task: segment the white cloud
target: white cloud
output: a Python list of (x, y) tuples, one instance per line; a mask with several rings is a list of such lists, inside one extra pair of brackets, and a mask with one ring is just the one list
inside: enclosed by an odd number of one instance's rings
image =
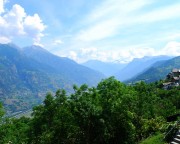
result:
[(4, 4), (5, 0), (0, 0), (0, 14), (4, 12)]
[[(3, 5), (3, 1), (1, 0), (0, 5), (0, 12), (1, 10), (0, 17), (0, 36), (1, 40), (6, 40), (3, 42), (8, 42), (12, 40), (13, 38), (18, 37), (28, 37), (33, 39), (34, 43), (40, 43), (40, 39), (44, 36), (43, 33), (46, 27), (43, 23), (38, 14), (34, 14), (33, 16), (27, 15), (24, 9), (24, 8), (17, 4), (13, 5), (12, 9), (8, 11), (4, 11)], [(2, 13), (3, 12), (5, 13)]]
[(100, 7), (97, 7), (97, 9), (93, 10), (92, 13), (90, 13), (85, 22), (89, 22), (88, 23), (93, 21), (93, 22), (106, 19), (107, 20), (112, 17), (117, 18), (120, 20), (123, 20), (120, 18), (123, 18), (127, 16), (127, 14), (131, 13), (141, 8), (146, 5), (150, 4), (154, 2), (154, 0), (138, 0), (134, 1), (130, 0), (114, 0), (108, 1), (110, 0), (105, 0)]
[(14, 36), (23, 35), (25, 34), (23, 26), (23, 20), (26, 16), (26, 14), (23, 8), (20, 6), (16, 4), (17, 5), (13, 5), (12, 9), (2, 17), (4, 20), (5, 24), (4, 26), (2, 25), (4, 28), (4, 34), (7, 36)]
[(163, 48), (161, 53), (165, 55), (176, 56), (180, 56), (180, 43), (175, 41), (171, 41), (173, 42), (170, 42)]
[(112, 20), (104, 21), (97, 24), (96, 24), (88, 29), (80, 32), (77, 37), (78, 40), (85, 41), (94, 41), (103, 39), (109, 37), (113, 35), (118, 31), (116, 31), (117, 25), (117, 20), (113, 19)]
[(177, 38), (180, 38), (180, 32), (176, 33), (175, 33), (168, 36), (167, 37), (166, 39), (171, 40), (173, 40)]
[(75, 60), (75, 61), (79, 61), (79, 58), (77, 56), (78, 54), (74, 51), (70, 51), (69, 54), (69, 58)]
[(180, 3), (177, 4), (176, 2), (176, 4), (167, 6), (153, 11), (143, 14), (138, 18), (137, 17), (137, 21), (142, 22), (155, 22), (163, 20), (171, 19), (173, 18), (180, 17)]
[(0, 43), (3, 44), (10, 43), (11, 41), (11, 40), (5, 37), (0, 36)]
[(88, 47), (90, 48), (81, 48), (80, 51), (81, 55), (94, 54), (94, 53), (98, 52), (97, 48), (93, 47)]
[(83, 30), (78, 33), (76, 37), (77, 40), (85, 41), (89, 41), (88, 42), (100, 40), (114, 36), (122, 32), (120, 31), (124, 26), (130, 25), (132, 24), (132, 20), (135, 20), (134, 15), (132, 15), (133, 12), (143, 7), (144, 6), (149, 4), (153, 2), (152, 0), (151, 1), (147, 0), (138, 0), (134, 1), (130, 0), (113, 0), (109, 1), (107, 0), (103, 2), (101, 6), (94, 10), (93, 11), (93, 12), (89, 14), (85, 20), (83, 21), (84, 25), (88, 25), (87, 27), (83, 28)]
[(34, 42), (33, 45), (43, 47), (44, 49), (44, 45), (42, 43), (38, 42)]
[(65, 43), (60, 39), (56, 39), (55, 41), (54, 39), (53, 45), (55, 45), (55, 46)]
[(140, 45), (130, 46), (124, 48), (120, 48), (115, 50), (103, 50), (99, 48), (93, 47), (82, 48), (76, 51), (75, 50), (67, 51), (62, 55), (68, 57), (80, 63), (85, 62), (85, 61), (94, 59), (108, 62), (111, 61), (111, 62), (116, 61), (118, 61), (122, 63), (126, 63), (131, 61), (135, 58), (141, 58), (145, 56), (155, 56), (162, 55), (175, 56), (179, 56), (180, 54), (180, 43), (178, 42), (173, 41), (168, 43), (167, 44), (166, 46), (158, 50), (154, 48), (148, 47), (144, 47)]
[(176, 30), (171, 31), (173, 30), (167, 31), (169, 30), (160, 33), (155, 36), (157, 36), (156, 39), (157, 41), (164, 42), (164, 41), (168, 42), (175, 41), (179, 40), (180, 36), (180, 30), (178, 29), (174, 29)]
[(42, 22), (42, 21), (39, 16), (38, 14), (34, 14), (34, 16), (27, 16), (24, 21), (24, 30), (28, 36), (33, 38), (34, 40), (34, 42), (39, 43), (41, 38), (42, 37), (44, 36), (42, 32), (44, 31), (46, 27)]
[(120, 35), (124, 29), (126, 29), (129, 27), (140, 24), (152, 23), (164, 20), (167, 20), (175, 18), (180, 17), (180, 3), (172, 4), (171, 5), (154, 8), (144, 11), (140, 10), (151, 4), (157, 2), (154, 0), (138, 0), (134, 1), (130, 0), (105, 0), (102, 4), (95, 9), (88, 15), (86, 17), (83, 21), (82, 27), (81, 31), (78, 32), (76, 36), (75, 36), (77, 41), (78, 40), (88, 42), (92, 42), (101, 40), (106, 39)]

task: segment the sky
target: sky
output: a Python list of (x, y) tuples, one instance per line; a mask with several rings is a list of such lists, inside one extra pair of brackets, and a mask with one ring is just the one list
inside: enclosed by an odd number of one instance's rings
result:
[(180, 0), (0, 0), (0, 43), (14, 43), (19, 46), (22, 47), (33, 45), (38, 45), (59, 56), (67, 57), (72, 59), (79, 63), (84, 62), (88, 60), (95, 59), (108, 62), (119, 62), (124, 63), (129, 62), (134, 58), (140, 58), (146, 56), (166, 55), (175, 56), (180, 56)]

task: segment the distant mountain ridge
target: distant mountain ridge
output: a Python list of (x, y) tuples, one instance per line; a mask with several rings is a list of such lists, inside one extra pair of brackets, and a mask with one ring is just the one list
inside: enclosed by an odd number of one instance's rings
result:
[(98, 83), (99, 80), (104, 77), (100, 72), (97, 72), (93, 70), (78, 64), (74, 61), (67, 58), (57, 56), (47, 51), (40, 47), (36, 46), (30, 46), (32, 47), (27, 47), (23, 49), (23, 51), (26, 56), (35, 60), (51, 67), (59, 74), (63, 74), (62, 75), (70, 80), (74, 81), (75, 83), (79, 85), (83, 83), (86, 83), (90, 85), (95, 85), (93, 84)]
[(167, 74), (170, 72), (171, 72), (172, 69), (176, 68), (180, 68), (180, 56), (176, 56), (178, 57), (175, 57), (171, 59), (157, 62), (154, 64), (148, 69), (144, 72), (131, 79), (127, 81), (127, 83), (130, 82), (136, 82), (142, 80), (146, 82), (154, 82), (161, 79), (165, 79)]
[(170, 59), (173, 57), (165, 56), (157, 56), (147, 57), (148, 56), (141, 58), (136, 58), (125, 67), (125, 68), (121, 70), (117, 73), (115, 75), (116, 78), (121, 81), (125, 81), (132, 78), (141, 73), (150, 67), (155, 63), (158, 61), (161, 61)]
[(105, 76), (100, 73), (88, 68), (78, 64), (72, 60), (66, 58), (62, 58), (54, 55), (42, 48), (37, 46), (33, 46), (22, 49), (12, 44), (0, 44), (0, 98), (6, 108), (10, 113), (15, 111), (24, 110), (29, 108), (36, 104), (41, 102), (45, 95), (49, 91), (55, 91), (60, 88), (63, 88), (70, 92), (73, 84), (80, 85), (85, 83), (91, 86), (97, 84)]
[(118, 63), (108, 62), (104, 62), (97, 60), (90, 60), (84, 63), (81, 64), (83, 65), (90, 68), (100, 72), (109, 77), (110, 76), (112, 76), (119, 71), (124, 68), (127, 64), (123, 63)]

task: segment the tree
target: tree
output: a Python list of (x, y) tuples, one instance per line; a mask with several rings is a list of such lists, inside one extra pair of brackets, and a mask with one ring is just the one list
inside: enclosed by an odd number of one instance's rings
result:
[(75, 120), (76, 125), (80, 128), (79, 129), (78, 135), (79, 139), (78, 143), (85, 143), (89, 144), (94, 143), (102, 143), (101, 133), (102, 123), (100, 115), (101, 115), (102, 109), (99, 102), (99, 97), (96, 88), (88, 88), (88, 86), (87, 85), (83, 85), (79, 88), (76, 86), (74, 86), (74, 89), (75, 93), (71, 95), (71, 102), (70, 100), (71, 111)]
[[(118, 81), (113, 77), (102, 80), (97, 87), (93, 87), (89, 88), (86, 84), (79, 86), (74, 85), (74, 93), (68, 96), (64, 90), (59, 90), (53, 95), (50, 93), (47, 94), (43, 104), (40, 105), (33, 108), (33, 114), (31, 119), (24, 118), (16, 119), (9, 119), (0, 125), (0, 143), (7, 143), (11, 141), (14, 143), (23, 143), (46, 144), (56, 143), (59, 144), (63, 143), (70, 144), (97, 144), (95, 143), (102, 144), (117, 143), (126, 144), (130, 143), (132, 144), (136, 143), (160, 130), (160, 129), (165, 122), (165, 118), (171, 114), (177, 113), (179, 110), (179, 100), (180, 92), (178, 87), (167, 91), (160, 88), (157, 83), (148, 84), (141, 82), (131, 86), (126, 85)], [(0, 116), (2, 117), (3, 114), (2, 105), (0, 105)]]
[(2, 117), (5, 113), (5, 112), (1, 103), (0, 104), (0, 121)]
[[(131, 96), (129, 95), (131, 92), (125, 85), (118, 81), (113, 77), (104, 80), (99, 83), (97, 87), (100, 97), (100, 102), (102, 106), (102, 118), (104, 122), (104, 126), (103, 137), (104, 143), (134, 143), (134, 137), (133, 135), (134, 131), (134, 127), (132, 121), (132, 114), (127, 107), (126, 103), (123, 103), (127, 101), (126, 98), (131, 98)], [(128, 94), (130, 97), (126, 97)]]
[(4, 144), (7, 143), (12, 142), (13, 144), (26, 143), (27, 143), (28, 139), (29, 124), (30, 120), (29, 118), (22, 117), (19, 119), (6, 119), (6, 120), (3, 125), (0, 126), (0, 143)]

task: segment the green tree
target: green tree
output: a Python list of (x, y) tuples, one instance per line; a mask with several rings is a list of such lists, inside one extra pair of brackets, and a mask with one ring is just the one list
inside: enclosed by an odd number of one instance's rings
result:
[(35, 107), (33, 113), (33, 118), (31, 124), (30, 134), (30, 138), (29, 143), (39, 143), (43, 144), (60, 143), (73, 143), (76, 139), (76, 133), (77, 129), (75, 124), (73, 123), (74, 121), (74, 117), (72, 116), (67, 98), (66, 92), (63, 90), (58, 90), (55, 95), (56, 96), (52, 96), (52, 94), (48, 93), (44, 101), (44, 104), (39, 106)]
[(71, 95), (71, 100), (72, 98), (71, 104), (71, 108), (77, 124), (78, 125), (80, 129), (79, 134), (80, 139), (80, 143), (85, 143), (89, 144), (94, 143), (102, 143), (102, 136), (103, 121), (101, 117), (102, 109), (102, 108), (99, 101), (99, 96), (97, 91), (96, 88), (88, 88), (88, 86), (86, 85), (82, 85), (80, 88), (74, 87), (75, 93)]
[[(147, 84), (142, 82), (129, 86), (117, 81), (114, 77), (110, 77), (101, 81), (97, 86), (89, 88), (86, 84), (79, 86), (73, 85), (74, 93), (68, 96), (64, 90), (58, 90), (54, 95), (50, 93), (47, 94), (43, 104), (40, 105), (33, 108), (32, 118), (8, 119), (0, 124), (0, 143), (6, 143), (11, 142), (16, 143), (51, 144), (57, 143), (58, 144), (64, 143), (69, 144), (106, 144), (113, 143), (130, 144), (137, 143), (140, 141), (161, 130), (162, 125), (166, 124), (165, 119), (168, 116), (179, 112), (179, 104), (180, 94), (179, 87), (176, 87), (170, 90), (163, 90), (159, 85), (159, 83), (155, 83)], [(4, 113), (1, 105), (0, 104), (0, 119)]]
[(22, 117), (19, 119), (7, 119), (4, 123), (4, 124), (0, 126), (0, 143), (5, 144), (11, 142), (14, 144), (27, 143), (28, 139), (29, 124), (30, 120), (29, 118)]
[[(100, 100), (102, 107), (102, 118), (104, 122), (104, 126), (103, 137), (104, 143), (134, 143), (134, 134), (133, 136), (134, 131), (134, 127), (132, 121), (132, 113), (127, 108), (126, 103), (123, 103), (128, 100), (125, 98), (131, 98), (129, 94), (132, 92), (123, 84), (115, 79), (114, 77), (110, 77), (110, 78), (104, 80), (99, 83), (97, 87), (100, 96)], [(129, 97), (125, 96), (129, 95)]]
[(0, 121), (1, 123), (1, 119), (5, 113), (5, 112), (1, 103), (0, 104)]

